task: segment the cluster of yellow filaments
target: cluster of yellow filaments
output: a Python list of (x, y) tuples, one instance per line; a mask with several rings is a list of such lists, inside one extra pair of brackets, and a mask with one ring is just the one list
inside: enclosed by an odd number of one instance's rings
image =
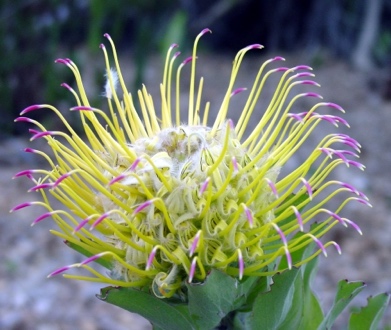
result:
[[(318, 85), (314, 81), (298, 79), (313, 76), (308, 66), (266, 69), (269, 64), (284, 59), (276, 57), (265, 62), (260, 68), (236, 125), (227, 117), (231, 97), (244, 89), (234, 89), (235, 80), (244, 56), (249, 50), (263, 47), (259, 45), (251, 45), (239, 51), (234, 60), (228, 88), (214, 122), (209, 122), (209, 102), (201, 112), (202, 77), (196, 89), (196, 49), (200, 37), (210, 31), (206, 28), (196, 37), (192, 56), (184, 61), (174, 70), (179, 53), (171, 54), (176, 45), (169, 48), (161, 88), (161, 113), (159, 118), (152, 99), (145, 87), (137, 93), (141, 111), (136, 110), (131, 94), (126, 90), (112, 39), (106, 34), (112, 48), (116, 69), (111, 68), (105, 47), (101, 45), (106, 59), (108, 113), (91, 106), (85, 93), (80, 73), (74, 63), (68, 59), (56, 60), (70, 67), (75, 76), (78, 92), (63, 83), (74, 95), (78, 105), (70, 110), (79, 111), (86, 139), (76, 133), (57, 108), (50, 105), (34, 105), (25, 109), (21, 114), (44, 108), (54, 111), (70, 132), (49, 131), (40, 123), (25, 116), (17, 119), (35, 124), (40, 130), (32, 130), (32, 140), (45, 137), (55, 157), (30, 148), (25, 150), (46, 157), (51, 170), (35, 169), (20, 172), (15, 176), (28, 176), (36, 185), (30, 190), (42, 192), (43, 200), (18, 205), (13, 210), (39, 204), (48, 210), (33, 223), (52, 217), (60, 229), (52, 232), (89, 257), (83, 262), (61, 268), (49, 275), (61, 273), (73, 267), (84, 267), (93, 276), (65, 275), (70, 278), (96, 281), (119, 286), (138, 287), (150, 286), (157, 297), (170, 297), (184, 285), (184, 281), (203, 282), (211, 269), (219, 269), (235, 277), (273, 275), (278, 269), (270, 266), (281, 257), (287, 260), (287, 268), (306, 262), (333, 245), (339, 250), (338, 244), (332, 241), (323, 244), (319, 239), (336, 224), (350, 225), (360, 231), (355, 223), (338, 214), (351, 199), (367, 204), (365, 195), (346, 183), (325, 179), (336, 166), (343, 164), (364, 168), (361, 164), (348, 158), (356, 155), (353, 151), (333, 149), (334, 145), (343, 144), (359, 152), (359, 144), (347, 135), (333, 134), (327, 135), (299, 166), (281, 178), (280, 171), (320, 121), (347, 124), (342, 118), (332, 115), (321, 115), (315, 111), (321, 108), (343, 111), (341, 107), (332, 103), (318, 103), (306, 112), (290, 113), (295, 102), (301, 97), (320, 97), (314, 93), (299, 94), (290, 99), (288, 95), (294, 86), (300, 84)], [(280, 73), (281, 77), (267, 108), (251, 133), (245, 131), (257, 108), (257, 102), (266, 80), (272, 75)], [(187, 64), (191, 65), (189, 102), (186, 114), (181, 113), (180, 96), (181, 69)], [(315, 241), (318, 247), (311, 257), (293, 265), (291, 253)], [(344, 190), (357, 195), (343, 199), (336, 211), (325, 209), (324, 204)], [(111, 270), (109, 276), (99, 272), (88, 264), (99, 260)], [(47, 192), (63, 204), (64, 209), (53, 209)], [(319, 214), (325, 214), (320, 225), (310, 227), (312, 219)], [(321, 194), (331, 187), (333, 191), (324, 198)], [(116, 92), (120, 86), (122, 96)], [(301, 230), (302, 235), (293, 235)]]

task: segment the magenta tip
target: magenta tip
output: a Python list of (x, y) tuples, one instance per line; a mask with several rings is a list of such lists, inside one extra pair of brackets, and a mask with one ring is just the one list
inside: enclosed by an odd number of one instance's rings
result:
[(201, 36), (207, 33), (212, 33), (212, 31), (208, 28), (204, 28), (206, 29), (203, 29), (200, 33)]
[(210, 180), (209, 176), (202, 184), (200, 190), (200, 191), (201, 196), (206, 190), (209, 184)]
[(189, 57), (188, 57), (181, 63), (184, 65), (185, 65), (193, 60), (193, 57), (191, 56)]
[(137, 214), (152, 204), (154, 202), (151, 200), (149, 200), (141, 204), (134, 210), (133, 214), (135, 215)]
[(92, 230), (98, 226), (101, 222), (109, 216), (109, 214), (105, 213), (101, 215), (92, 225), (90, 229), (91, 230)]
[(32, 111), (43, 108), (45, 106), (41, 105), (32, 105), (28, 107), (23, 110), (20, 114), (21, 116), (31, 111)]
[(32, 205), (33, 204), (29, 202), (25, 202), (20, 204), (19, 204), (14, 207), (10, 210), (11, 213), (20, 209), (23, 209), (24, 208)]
[(78, 265), (79, 267), (94, 261), (100, 258), (104, 255), (104, 253), (101, 253), (94, 255), (88, 258), (83, 261)]
[(239, 248), (237, 251), (238, 251), (238, 256), (239, 272), (239, 280), (242, 280), (244, 273), (244, 262), (242, 254), (242, 252)]
[(49, 136), (53, 135), (53, 132), (49, 131), (46, 131), (42, 132), (35, 132), (37, 133), (33, 132), (34, 133), (36, 133), (31, 137), (31, 141), (35, 140), (42, 137)]
[(93, 108), (89, 106), (76, 106), (69, 109), (72, 111), (91, 111), (95, 108)]
[(262, 49), (264, 46), (260, 44), (252, 44), (248, 46), (244, 49), (250, 50), (255, 49)]
[(43, 183), (45, 184), (40, 184), (29, 189), (28, 192), (36, 191), (41, 189), (52, 188), (54, 187), (53, 183)]
[(32, 226), (45, 219), (51, 216), (52, 216), (53, 213), (52, 212), (48, 212), (46, 213), (45, 213), (38, 217), (32, 222), (31, 226)]
[(197, 257), (194, 257), (191, 264), (189, 272), (189, 275), (188, 282), (191, 283), (194, 277), (196, 268), (196, 263)]
[(154, 260), (158, 247), (159, 246), (155, 246), (152, 250), (148, 258), (146, 266), (146, 267), (147, 272), (150, 268)]
[(297, 66), (296, 66), (292, 69), (295, 70), (308, 70), (312, 71), (313, 70), (310, 66), (304, 65), (299, 65)]
[(276, 68), (275, 71), (278, 72), (284, 72), (290, 69), (287, 67), (278, 67), (280, 68)]
[(287, 260), (288, 268), (289, 270), (292, 269), (292, 259), (291, 255), (287, 246), (285, 248), (285, 252)]
[(78, 225), (73, 231), (73, 235), (74, 234), (81, 230), (90, 220), (90, 218), (85, 218), (87, 219), (82, 220)]
[(244, 87), (240, 88), (238, 88), (234, 90), (231, 94), (231, 97), (240, 93), (248, 89)]
[(47, 276), (49, 278), (59, 274), (65, 271), (70, 269), (70, 266), (65, 266), (63, 267), (62, 267), (54, 271)]
[(322, 99), (324, 98), (319, 94), (311, 92), (307, 92), (309, 93), (304, 93), (304, 96), (308, 97), (312, 97)]
[(123, 180), (125, 177), (126, 176), (122, 174), (112, 179), (108, 184), (110, 186), (119, 181)]

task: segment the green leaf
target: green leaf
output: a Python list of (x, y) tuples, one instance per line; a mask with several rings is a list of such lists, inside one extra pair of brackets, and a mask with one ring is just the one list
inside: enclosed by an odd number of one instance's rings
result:
[[(296, 329), (316, 329), (323, 320), (323, 313), (318, 300), (311, 289), (312, 278), (315, 276), (317, 270), (318, 258), (314, 258), (300, 267), (300, 275), (296, 278), (294, 295), (292, 305), (284, 321), (278, 329), (280, 330), (287, 329), (285, 330)], [(292, 257), (293, 263), (295, 263), (305, 259), (312, 255), (314, 249), (315, 243), (311, 243), (311, 244), (303, 248), (292, 253)], [(304, 234), (299, 232), (295, 236), (300, 236)], [(283, 267), (288, 265), (282, 265)]]
[(286, 271), (273, 277), (273, 284), (268, 292), (259, 294), (254, 302), (253, 309), (251, 316), (248, 320), (251, 329), (258, 329), (261, 324), (263, 329), (275, 329), (282, 324), (288, 313), (292, 305), (294, 294), (294, 286), (296, 278), (301, 270), (297, 269), (291, 269), (293, 270)]
[(235, 302), (235, 308), (242, 312), (246, 312), (251, 311), (254, 301), (260, 293), (270, 290), (271, 276), (264, 276), (260, 277), (254, 276), (252, 277), (246, 277), (240, 282), (239, 289), (239, 294)]
[[(312, 280), (315, 276), (317, 272), (318, 256), (301, 267), (303, 286), (303, 302), (302, 300), (303, 308), (302, 315), (300, 324), (297, 329), (316, 329), (322, 322), (324, 317), (322, 309), (318, 300), (311, 288)], [(309, 245), (303, 255), (303, 259), (304, 259), (311, 255), (315, 245), (315, 243)], [(315, 226), (316, 224), (312, 225)]]
[(335, 320), (340, 314), (343, 310), (357, 294), (363, 290), (366, 284), (362, 282), (350, 282), (346, 280), (341, 280), (338, 284), (338, 290), (333, 304), (329, 312), (326, 316), (321, 324), (318, 328), (318, 330), (326, 330), (330, 329), (333, 324)]
[(308, 290), (305, 294), (304, 300), (303, 304), (304, 304), (303, 312), (301, 321), (298, 329), (316, 329), (321, 323), (324, 317), (322, 309), (318, 300), (312, 290)]
[(120, 307), (128, 311), (139, 314), (150, 321), (153, 325), (155, 329), (168, 330), (197, 329), (186, 312), (188, 309), (179, 309), (164, 300), (158, 298), (146, 292), (130, 288), (121, 288), (107, 287), (102, 289), (101, 290), (101, 294), (96, 296), (101, 300)]
[(302, 329), (304, 328), (298, 328), (302, 317), (303, 311), (303, 307), (304, 286), (303, 280), (301, 276), (297, 276), (295, 282), (294, 289), (294, 293), (292, 303), (287, 315), (282, 323), (278, 328), (280, 330)]
[(367, 306), (363, 307), (359, 312), (352, 313), (349, 322), (349, 330), (378, 330), (378, 325), (389, 303), (390, 299), (390, 295), (386, 293), (383, 293), (373, 297), (368, 298), (368, 302)]
[(207, 277), (204, 283), (200, 284), (193, 284), (185, 283), (188, 289), (189, 309), (190, 314), (193, 320), (200, 329), (212, 329), (217, 326), (224, 317), (231, 311), (235, 309), (235, 302), (237, 301), (237, 297), (244, 293), (239, 287), (241, 283), (234, 278), (220, 271), (214, 269)]

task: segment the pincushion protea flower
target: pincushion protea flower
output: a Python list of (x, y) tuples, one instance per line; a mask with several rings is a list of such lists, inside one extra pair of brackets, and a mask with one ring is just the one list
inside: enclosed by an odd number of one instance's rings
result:
[[(36, 184), (29, 190), (41, 192), (44, 200), (19, 204), (12, 211), (31, 205), (42, 205), (47, 211), (35, 220), (33, 225), (51, 216), (60, 229), (52, 232), (89, 257), (82, 262), (60, 268), (48, 276), (52, 276), (76, 267), (86, 268), (93, 276), (65, 275), (70, 278), (95, 281), (126, 287), (150, 287), (157, 297), (169, 297), (182, 288), (185, 282), (202, 282), (213, 268), (240, 279), (244, 276), (268, 276), (284, 269), (274, 267), (277, 260), (286, 258), (286, 269), (307, 262), (333, 244), (340, 253), (339, 245), (333, 241), (322, 243), (320, 238), (336, 224), (349, 225), (362, 233), (354, 222), (339, 215), (342, 208), (352, 199), (368, 205), (366, 196), (347, 183), (328, 179), (329, 174), (340, 164), (364, 169), (363, 165), (352, 159), (361, 148), (358, 142), (343, 133), (326, 135), (302, 163), (289, 173), (282, 175), (284, 166), (303, 144), (321, 121), (347, 125), (345, 119), (322, 111), (345, 112), (341, 107), (333, 103), (319, 102), (305, 112), (291, 113), (298, 98), (311, 97), (321, 99), (320, 95), (310, 92), (288, 97), (296, 85), (318, 85), (314, 81), (305, 79), (313, 76), (308, 66), (266, 68), (274, 62), (283, 61), (283, 57), (273, 57), (261, 66), (236, 124), (229, 118), (230, 99), (245, 88), (233, 89), (244, 55), (252, 49), (261, 49), (261, 45), (251, 45), (239, 51), (234, 60), (229, 86), (214, 120), (209, 117), (209, 102), (201, 111), (203, 78), (196, 87), (196, 51), (199, 38), (210, 30), (205, 29), (196, 38), (192, 55), (174, 69), (179, 52), (171, 55), (176, 45), (170, 46), (165, 64), (161, 93), (161, 110), (159, 116), (145, 86), (137, 93), (140, 109), (136, 110), (132, 96), (126, 89), (114, 45), (109, 35), (105, 35), (112, 47), (115, 69), (111, 68), (105, 46), (101, 45), (106, 61), (108, 113), (90, 105), (77, 67), (70, 59), (60, 59), (56, 61), (69, 67), (75, 75), (78, 92), (63, 84), (75, 97), (77, 105), (70, 111), (79, 111), (86, 139), (77, 134), (58, 109), (50, 105), (34, 105), (24, 109), (17, 120), (35, 124), (40, 130), (32, 130), (32, 140), (44, 138), (52, 149), (54, 157), (30, 148), (25, 150), (43, 156), (50, 164), (51, 170), (33, 169), (17, 173), (15, 177), (26, 176)], [(47, 109), (56, 113), (69, 132), (48, 130), (40, 123), (23, 115), (39, 109)], [(261, 120), (257, 120), (260, 109), (258, 103), (265, 81), (272, 75), (280, 75), (280, 80)], [(180, 97), (181, 71), (186, 64), (191, 65), (189, 102), (184, 115)], [(292, 262), (291, 254), (312, 242), (318, 246), (312, 256), (298, 263)], [(341, 197), (346, 191), (357, 196), (343, 197), (336, 210), (325, 209), (326, 202)], [(101, 262), (110, 269), (108, 276), (90, 267), (91, 261)], [(49, 194), (63, 204), (64, 209), (55, 209), (49, 199)], [(246, 132), (249, 121), (256, 122), (252, 131)], [(320, 225), (309, 227), (316, 216)], [(337, 148), (345, 145), (349, 150)]]

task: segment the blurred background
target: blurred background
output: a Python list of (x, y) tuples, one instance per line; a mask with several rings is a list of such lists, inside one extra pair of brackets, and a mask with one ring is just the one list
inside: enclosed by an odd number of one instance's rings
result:
[[(254, 75), (262, 61), (271, 56), (284, 55), (289, 65), (308, 64), (315, 68), (316, 79), (322, 86), (321, 93), (327, 101), (338, 103), (347, 110), (346, 118), (351, 125), (349, 133), (363, 144), (362, 162), (368, 167), (366, 173), (340, 171), (336, 174), (343, 181), (351, 181), (370, 196), (374, 208), (349, 207), (347, 217), (355, 220), (364, 230), (364, 239), (348, 231), (337, 229), (331, 237), (342, 242), (343, 255), (321, 260), (320, 276), (316, 283), (319, 293), (326, 305), (330, 303), (337, 280), (344, 278), (367, 281), (368, 285), (367, 295), (391, 290), (391, 228), (390, 224), (391, 188), (390, 164), (391, 114), (391, 0), (276, 0), (272, 1), (252, 0), (126, 0), (76, 0), (72, 1), (46, 0), (2, 0), (0, 6), (0, 247), (0, 329), (149, 329), (148, 324), (140, 318), (98, 301), (94, 296), (99, 291), (100, 285), (72, 282), (58, 278), (46, 280), (46, 274), (63, 265), (79, 261), (78, 257), (63, 247), (60, 241), (48, 234), (51, 224), (47, 221), (32, 229), (28, 226), (41, 210), (24, 210), (14, 214), (7, 213), (10, 207), (35, 197), (26, 195), (30, 182), (9, 179), (20, 169), (39, 167), (41, 160), (23, 152), (24, 147), (29, 147), (27, 132), (29, 126), (12, 122), (23, 108), (35, 103), (51, 103), (64, 110), (74, 105), (71, 94), (59, 86), (63, 82), (74, 84), (70, 70), (53, 62), (58, 57), (69, 57), (78, 65), (87, 83), (87, 92), (93, 104), (101, 104), (104, 79), (104, 63), (99, 44), (106, 41), (102, 34), (109, 33), (116, 44), (130, 90), (137, 90), (144, 82), (157, 97), (161, 78), (161, 62), (170, 43), (178, 43), (183, 54), (188, 54), (195, 36), (206, 26), (214, 33), (202, 39), (200, 52), (204, 58), (199, 68), (209, 82), (206, 98), (219, 102), (227, 85), (233, 57), (239, 49), (253, 43), (262, 43), (266, 49), (251, 55), (243, 67), (242, 81), (245, 87), (252, 82), (245, 78)], [(51, 127), (59, 124), (47, 113), (32, 114)], [(359, 303), (365, 304), (365, 295)]]

